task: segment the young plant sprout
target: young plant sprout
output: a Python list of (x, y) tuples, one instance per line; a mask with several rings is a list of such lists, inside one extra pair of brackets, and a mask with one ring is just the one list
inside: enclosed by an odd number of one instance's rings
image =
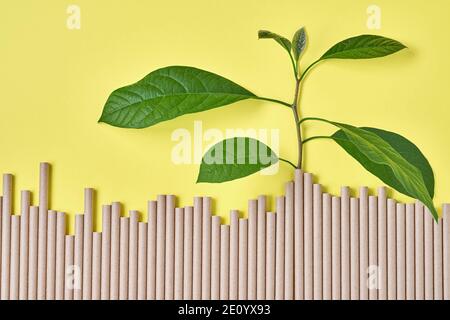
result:
[[(295, 123), (298, 149), (298, 158), (295, 164), (278, 156), (264, 143), (249, 137), (238, 137), (227, 139), (217, 143), (207, 151), (202, 160), (197, 182), (218, 183), (238, 179), (255, 173), (280, 161), (287, 162), (295, 168), (302, 169), (303, 147), (306, 142), (321, 138), (333, 140), (366, 169), (392, 188), (423, 203), (437, 220), (438, 214), (433, 204), (434, 190), (434, 176), (430, 164), (418, 148), (411, 142), (399, 134), (379, 129), (367, 127), (359, 127), (316, 117), (300, 117), (299, 104), (302, 84), (307, 74), (319, 63), (333, 59), (369, 59), (387, 56), (407, 47), (395, 40), (376, 35), (362, 35), (350, 38), (335, 44), (318, 59), (302, 71), (300, 67), (300, 61), (307, 44), (307, 36), (304, 28), (300, 28), (293, 36), (292, 42), (286, 38), (266, 30), (259, 31), (258, 35), (260, 39), (273, 39), (287, 51), (292, 67), (295, 83), (295, 91), (292, 103), (257, 95), (237, 84), (219, 75), (196, 68), (184, 66), (169, 66), (152, 72), (138, 82), (115, 90), (108, 98), (99, 121), (118, 127), (127, 128), (145, 128), (186, 114), (200, 112), (234, 103), (241, 100), (252, 99), (268, 101), (291, 109)], [(320, 121), (337, 128), (336, 132), (330, 136), (315, 136), (303, 139), (301, 125), (307, 121)]]

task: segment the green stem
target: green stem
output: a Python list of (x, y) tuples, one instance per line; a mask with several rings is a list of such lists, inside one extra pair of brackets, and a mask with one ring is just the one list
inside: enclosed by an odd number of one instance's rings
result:
[(282, 158), (281, 158), (279, 158), (279, 160), (289, 164), (296, 169), (299, 168), (290, 161)]
[(303, 141), (303, 144), (308, 143), (306, 142), (314, 140), (319, 139), (333, 139), (332, 137), (328, 136), (314, 136), (309, 138), (308, 138)]
[(301, 75), (299, 79), (300, 83), (301, 82), (303, 81), (307, 74), (310, 70), (311, 69), (317, 64), (321, 61), (320, 59), (316, 61), (306, 68), (304, 72)]
[(295, 79), (297, 80), (298, 72), (297, 66), (291, 53), (289, 51), (289, 54), (291, 62), (293, 68), (294, 74)]
[(330, 121), (322, 118), (314, 117), (306, 117), (302, 119), (297, 123), (300, 125), (305, 122), (311, 120), (315, 120), (325, 122), (331, 124), (333, 124)]
[(291, 104), (285, 102), (280, 100), (270, 98), (262, 97), (255, 97), (255, 99), (267, 101), (272, 102), (283, 105), (284, 106), (286, 106), (290, 108), (292, 107)]

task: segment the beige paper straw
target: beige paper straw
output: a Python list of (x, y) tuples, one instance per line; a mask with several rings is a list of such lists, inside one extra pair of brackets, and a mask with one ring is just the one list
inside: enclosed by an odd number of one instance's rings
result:
[[(183, 266), (183, 276), (184, 274), (183, 283), (183, 300), (192, 300), (192, 288), (193, 266), (193, 207), (185, 207), (184, 214), (184, 242), (183, 255), (184, 259)], [(213, 218), (213, 226), (214, 224), (214, 220), (217, 219), (219, 220), (219, 229), (220, 227), (220, 217), (215, 217), (217, 218)], [(220, 230), (218, 235), (220, 238)]]
[(378, 222), (377, 231), (378, 233), (377, 242), (378, 240), (377, 247), (378, 252), (377, 255), (379, 283), (378, 298), (380, 300), (387, 300), (387, 232), (387, 208), (386, 187), (378, 187)]
[(350, 299), (350, 258), (350, 191), (348, 187), (342, 187), (341, 190), (341, 288), (341, 299), (346, 300)]
[(424, 250), (424, 211), (423, 206), (420, 202), (416, 202), (415, 207), (415, 227), (414, 231), (415, 237), (415, 242), (414, 246), (415, 252), (415, 300), (423, 300), (425, 297), (425, 268), (424, 257), (425, 259)]
[(369, 210), (368, 195), (368, 191), (367, 187), (360, 187), (360, 201), (359, 205), (360, 213), (360, 220), (359, 224), (360, 228), (360, 289), (360, 300), (368, 300), (369, 296), (368, 285), (368, 278), (369, 256)]
[(64, 281), (65, 277), (64, 273), (65, 247), (66, 219), (66, 216), (64, 212), (57, 212), (56, 231), (56, 254), (55, 277), (55, 300), (64, 300)]
[(313, 263), (313, 198), (312, 175), (309, 173), (305, 173), (304, 176), (304, 298), (307, 300), (312, 300), (314, 296), (313, 295), (313, 273), (314, 275)]
[[(294, 282), (295, 280), (294, 289), (294, 298), (297, 300), (302, 300), (304, 297), (304, 277), (303, 273), (304, 269), (304, 246), (303, 242), (304, 238), (304, 229), (303, 225), (304, 221), (303, 208), (304, 204), (303, 199), (304, 188), (303, 187), (303, 172), (298, 169), (295, 172), (294, 201), (294, 271)], [(277, 228), (278, 231), (278, 225)]]
[(139, 222), (139, 236), (138, 243), (139, 247), (138, 254), (138, 275), (137, 286), (138, 284), (137, 293), (137, 300), (147, 300), (147, 240), (148, 242), (147, 236), (148, 228), (147, 223)]
[(266, 236), (267, 234), (266, 252), (266, 300), (275, 300), (275, 249), (276, 227), (276, 216), (273, 212), (268, 212), (266, 219)]
[(101, 254), (102, 246), (102, 233), (96, 232), (93, 233), (92, 252), (93, 257), (92, 260), (92, 300), (101, 300), (101, 260), (102, 252)]
[[(212, 216), (211, 235), (211, 300), (220, 300), (220, 236), (221, 220), (220, 216)], [(186, 250), (186, 240), (193, 242), (191, 237), (186, 237), (185, 233), (185, 247), (184, 253), (188, 252), (192, 256), (192, 251)], [(189, 280), (186, 279), (187, 275), (185, 271), (190, 269), (192, 273), (192, 267), (188, 268), (187, 269), (185, 264), (184, 269), (185, 273), (184, 274), (185, 278), (184, 280), (184, 284), (189, 283)], [(183, 262), (192, 264), (192, 258), (186, 259), (186, 255)], [(186, 226), (192, 229), (192, 224), (186, 224), (185, 220), (185, 231), (186, 233)], [(184, 289), (184, 299), (186, 299), (186, 286)], [(185, 219), (188, 217), (185, 215)]]
[[(405, 216), (406, 207), (404, 204), (396, 203), (396, 235), (397, 233), (396, 242), (396, 267), (397, 271), (396, 275), (397, 281), (397, 292), (396, 296), (397, 300), (406, 300), (406, 280), (407, 276), (406, 259), (406, 214)], [(411, 217), (410, 222), (413, 221), (413, 217)], [(412, 212), (407, 212), (410, 214)], [(410, 252), (407, 253), (410, 254)]]
[(129, 259), (128, 288), (128, 300), (137, 300), (138, 274), (138, 234), (139, 212), (132, 210), (134, 211), (130, 211), (129, 228)]
[(120, 217), (120, 251), (119, 284), (119, 300), (128, 300), (128, 294), (129, 276), (128, 278), (129, 270), (129, 225), (130, 225), (129, 221), (130, 219), (126, 217)]
[(56, 269), (56, 225), (57, 215), (56, 211), (50, 210), (48, 212), (47, 237), (47, 260), (46, 264), (47, 268), (46, 275), (46, 300), (55, 300), (55, 285), (56, 279), (55, 275)]
[(220, 244), (221, 248), (220, 253), (221, 251), (220, 260), (220, 300), (229, 300), (229, 268), (230, 246), (230, 227), (227, 225), (221, 225), (221, 237)]
[[(359, 199), (352, 197), (350, 200), (350, 274), (350, 285), (351, 283), (350, 292), (350, 300), (359, 300), (360, 292), (360, 279), (359, 252), (359, 240)], [(333, 269), (335, 266), (333, 263)]]
[[(275, 280), (275, 299), (280, 300), (284, 300), (284, 285), (285, 263), (285, 196), (277, 197), (276, 204), (276, 253)], [(298, 275), (296, 269), (296, 277)], [(296, 268), (299, 266), (296, 263)]]
[(166, 215), (166, 196), (160, 194), (157, 198), (157, 224), (156, 231), (157, 229), (156, 244), (156, 300), (163, 300), (164, 298), (165, 263), (165, 243), (166, 223), (165, 219)]
[(192, 296), (195, 301), (201, 299), (201, 280), (202, 248), (202, 197), (194, 197), (193, 230), (193, 283)]
[(19, 293), (19, 300), (26, 300), (28, 296), (28, 271), (29, 257), (28, 259), (29, 251), (29, 219), (30, 203), (31, 195), (30, 191), (21, 191), (21, 210), (20, 243), (20, 258)]
[(286, 194), (285, 201), (285, 266), (284, 274), (285, 280), (285, 284), (284, 288), (285, 290), (284, 297), (286, 300), (290, 300), (294, 299), (294, 229), (295, 225), (294, 220), (294, 182), (287, 182), (285, 189)]
[(20, 216), (14, 214), (11, 218), (11, 248), (10, 273), (11, 271), (9, 287), (10, 285), (10, 300), (19, 300), (19, 260), (20, 256), (19, 252), (20, 248)]
[(256, 294), (257, 288), (257, 223), (258, 219), (257, 208), (257, 200), (249, 200), (248, 203), (248, 300), (255, 300), (257, 296)]
[(9, 289), (10, 289), (9, 282), (10, 284), (10, 268), (11, 246), (11, 225), (12, 203), (12, 198), (13, 194), (12, 185), (13, 176), (10, 174), (3, 174), (3, 193), (2, 216), (2, 236), (1, 251), (2, 255), (1, 264), (1, 279), (0, 300), (8, 300), (10, 295)]
[(37, 276), (38, 254), (38, 229), (39, 211), (39, 207), (33, 205), (30, 209), (30, 214), (29, 221), (30, 219), (29, 230), (29, 240), (28, 277), (28, 300), (37, 300)]
[(121, 204), (117, 202), (112, 203), (111, 214), (111, 255), (110, 278), (110, 300), (119, 300), (119, 277), (120, 255), (120, 220)]
[(405, 230), (406, 234), (406, 300), (414, 300), (415, 296), (415, 244), (414, 246), (415, 238), (415, 211), (414, 204), (406, 204), (406, 226)]
[(175, 197), (172, 195), (166, 195), (166, 227), (165, 244), (166, 248), (165, 255), (165, 300), (174, 300), (174, 261), (175, 253), (174, 255), (175, 235)]
[(248, 294), (248, 219), (239, 219), (239, 266), (238, 268), (239, 272), (238, 279), (239, 283), (239, 287), (238, 300), (247, 300)]
[(64, 287), (64, 300), (73, 300), (73, 277), (69, 276), (73, 270), (74, 260), (74, 240), (75, 240), (73, 235), (65, 235), (65, 257), (64, 268), (65, 266), (64, 274), (65, 278)]
[(82, 271), (83, 265), (83, 239), (84, 215), (75, 215), (75, 228), (74, 251), (74, 271), (73, 269), (74, 280), (73, 287), (74, 291), (73, 296), (74, 300), (82, 300), (82, 284), (83, 269)]
[(211, 300), (211, 197), (203, 197), (202, 220), (202, 278), (202, 300)]
[(425, 292), (425, 300), (434, 300), (434, 255), (433, 240), (434, 242), (433, 227), (434, 221), (431, 212), (425, 207), (424, 216), (424, 258)]
[(313, 281), (314, 289), (314, 300), (323, 300), (323, 264), (322, 257), (323, 251), (322, 244), (323, 246), (322, 229), (322, 195), (321, 186), (318, 184), (313, 184), (313, 238), (314, 242), (313, 251), (313, 267), (314, 265), (313, 271), (314, 277)]
[(184, 229), (184, 212), (183, 208), (176, 208), (175, 215), (175, 249), (174, 272), (174, 300), (183, 300), (183, 251)]
[(155, 300), (156, 296), (156, 244), (157, 228), (156, 230), (157, 222), (157, 201), (148, 201), (148, 219), (147, 242), (147, 300)]
[(434, 270), (434, 300), (443, 300), (443, 241), (442, 234), (443, 222), (441, 218), (438, 223), (433, 223), (433, 232), (434, 264), (433, 262)]
[(378, 254), (377, 241), (378, 232), (377, 228), (378, 224), (378, 217), (377, 213), (378, 207), (378, 197), (374, 196), (370, 196), (369, 199), (369, 271), (369, 278), (368, 282), (369, 292), (369, 300), (378, 300), (379, 279), (379, 270), (377, 254)]
[(397, 241), (396, 236), (396, 204), (395, 200), (391, 199), (387, 199), (387, 270), (387, 300), (396, 300), (397, 294), (397, 263), (396, 245)]
[(265, 196), (258, 196), (258, 211), (257, 234), (257, 297), (255, 297), (259, 300), (265, 300), (266, 288), (265, 284), (266, 270), (265, 271), (266, 264), (266, 200)]
[(444, 300), (450, 300), (450, 204), (443, 204), (443, 218), (442, 222), (443, 226), (443, 280), (444, 278), (443, 285), (443, 294)]
[(48, 203), (49, 177), (50, 165), (47, 163), (41, 163), (40, 166), (39, 197), (39, 211), (38, 244), (38, 267), (37, 290), (37, 300), (44, 300), (46, 296), (46, 264), (47, 256), (46, 252), (47, 246), (47, 223)]
[(229, 296), (230, 300), (238, 300), (238, 290), (239, 256), (239, 216), (238, 211), (232, 210), (230, 213), (230, 256), (229, 279)]
[(85, 188), (84, 193), (84, 227), (83, 260), (83, 300), (91, 300), (92, 294), (92, 257), (93, 217), (93, 201), (94, 193), (93, 189), (89, 188)]
[(341, 248), (341, 225), (340, 221), (341, 213), (341, 197), (332, 197), (332, 300), (341, 300), (341, 256), (340, 252)]
[(332, 296), (332, 231), (331, 208), (331, 198), (330, 194), (324, 193), (322, 197), (323, 227), (323, 252), (322, 256), (323, 262), (323, 300), (331, 300)]
[(102, 246), (101, 250), (102, 254), (101, 259), (101, 300), (109, 300), (110, 296), (110, 291), (111, 251), (111, 205), (102, 205)]

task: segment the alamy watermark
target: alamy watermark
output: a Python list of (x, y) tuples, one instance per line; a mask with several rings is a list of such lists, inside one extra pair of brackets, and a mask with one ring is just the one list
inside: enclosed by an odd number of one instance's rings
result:
[(66, 25), (69, 30), (77, 30), (81, 29), (81, 10), (79, 6), (74, 4), (72, 4), (67, 7), (66, 14), (67, 12), (68, 16), (66, 21)]
[(369, 6), (368, 7), (366, 11), (368, 16), (367, 20), (366, 25), (369, 30), (377, 30), (381, 29), (381, 8), (377, 5), (373, 4)]

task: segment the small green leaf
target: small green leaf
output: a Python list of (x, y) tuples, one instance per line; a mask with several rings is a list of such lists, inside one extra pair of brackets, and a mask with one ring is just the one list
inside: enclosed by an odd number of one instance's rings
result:
[(287, 39), (284, 37), (272, 32), (265, 30), (260, 30), (258, 33), (258, 38), (261, 39), (272, 39), (276, 41), (278, 43), (290, 54), (291, 50), (291, 42)]
[(110, 95), (105, 105), (99, 122), (104, 122), (117, 127), (130, 128), (143, 128), (187, 114), (204, 111), (233, 103), (244, 99), (257, 98), (253, 93), (225, 78), (216, 74), (196, 68), (183, 66), (170, 66), (154, 71), (136, 83), (116, 90)]
[(434, 218), (438, 219), (438, 213), (434, 207), (432, 199), (434, 192), (434, 180), (431, 168), (421, 152), (410, 142), (399, 135), (377, 129), (369, 128), (359, 128), (349, 125), (330, 121), (330, 123), (341, 129), (331, 137), (348, 153), (358, 161), (361, 165), (388, 185), (400, 192), (413, 198), (420, 200), (431, 212)]
[(296, 61), (298, 61), (299, 57), (301, 56), (305, 49), (307, 44), (307, 39), (306, 32), (304, 27), (302, 27), (295, 33), (292, 42), (292, 50)]
[(217, 143), (208, 150), (203, 157), (197, 181), (197, 183), (205, 182), (208, 183), (219, 183), (238, 179), (255, 173), (274, 164), (278, 161), (278, 157), (267, 145), (255, 139), (246, 137), (236, 137), (227, 139)]
[(395, 40), (375, 35), (362, 35), (350, 38), (338, 43), (328, 50), (319, 60), (332, 59), (368, 59), (386, 56), (394, 53), (406, 48), (406, 46)]

